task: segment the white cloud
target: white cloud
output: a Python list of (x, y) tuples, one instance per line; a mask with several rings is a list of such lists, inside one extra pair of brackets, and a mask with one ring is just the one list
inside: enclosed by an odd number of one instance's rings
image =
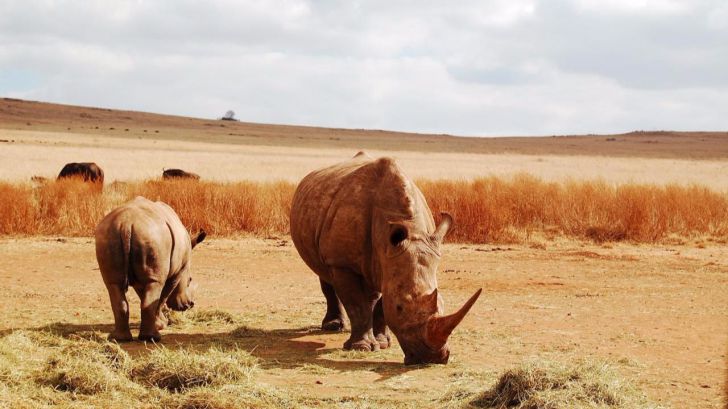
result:
[(633, 129), (728, 129), (723, 107), (728, 106), (728, 47), (723, 16), (727, 9), (717, 0), (682, 2), (663, 1), (519, 0), (443, 2), (401, 1), (342, 2), (293, 0), (237, 2), (233, 0), (141, 2), (7, 1), (0, 4), (0, 67), (13, 75), (0, 76), (0, 94), (61, 102), (213, 117), (233, 108), (240, 118), (251, 121), (466, 134), (550, 134), (627, 131)]
[(667, 0), (576, 0), (576, 4), (583, 9), (595, 11), (600, 11), (624, 13), (658, 13), (675, 14), (687, 11), (690, 6), (691, 1)]

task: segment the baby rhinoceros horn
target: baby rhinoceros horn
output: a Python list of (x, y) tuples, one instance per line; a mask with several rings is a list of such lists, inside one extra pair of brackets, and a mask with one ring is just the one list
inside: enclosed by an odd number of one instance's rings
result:
[(439, 350), (447, 343), (447, 339), (455, 328), (463, 319), (477, 300), (482, 292), (482, 287), (457, 311), (449, 315), (442, 316), (436, 315), (430, 318), (427, 323), (425, 338), (427, 345), (434, 350)]

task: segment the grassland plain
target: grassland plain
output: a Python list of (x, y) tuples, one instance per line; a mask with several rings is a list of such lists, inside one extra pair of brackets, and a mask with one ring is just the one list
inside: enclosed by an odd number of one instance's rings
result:
[[(728, 187), (728, 135), (724, 132), (637, 132), (621, 135), (526, 138), (460, 138), (444, 135), (238, 123), (3, 99), (0, 104), (0, 289), (6, 301), (0, 305), (0, 407), (154, 407), (177, 408), (290, 407), (395, 408), (422, 407), (674, 407), (715, 408), (724, 404), (728, 337), (728, 269), (725, 204)], [(325, 307), (315, 277), (300, 260), (286, 235), (288, 207), (295, 183), (310, 170), (346, 159), (362, 148), (374, 156), (393, 155), (427, 195), (433, 209), (453, 211), (458, 226), (446, 245), (437, 282), (448, 306), (458, 305), (477, 288), (484, 287), (484, 295), (452, 337), (453, 357), (447, 366), (404, 367), (399, 347), (370, 354), (340, 351), (347, 334), (323, 333), (317, 329)], [(112, 321), (107, 296), (97, 269), (90, 231), (105, 211), (139, 193), (173, 203), (190, 229), (204, 227), (214, 233), (195, 251), (193, 276), (202, 285), (196, 309), (173, 318), (161, 345), (131, 343), (118, 346), (104, 342)], [(96, 161), (106, 170), (108, 184), (102, 195), (91, 194), (74, 182), (30, 185), (30, 176), (54, 177), (63, 164), (73, 161)], [(204, 183), (160, 183), (162, 167), (179, 167), (202, 174)], [(132, 322), (139, 322), (138, 301), (132, 296)]]

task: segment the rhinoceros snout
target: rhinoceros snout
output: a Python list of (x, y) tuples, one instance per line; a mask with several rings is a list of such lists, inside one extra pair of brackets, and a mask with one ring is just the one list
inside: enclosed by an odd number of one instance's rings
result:
[(183, 302), (184, 303), (172, 301), (167, 303), (168, 307), (170, 307), (172, 310), (182, 312), (180, 311), (185, 311), (192, 308), (194, 306), (194, 302), (193, 301)]
[(421, 355), (410, 353), (405, 353), (404, 365), (408, 365), (429, 364), (447, 364), (450, 356), (450, 351), (448, 347), (444, 347), (444, 348), (436, 352), (432, 352)]

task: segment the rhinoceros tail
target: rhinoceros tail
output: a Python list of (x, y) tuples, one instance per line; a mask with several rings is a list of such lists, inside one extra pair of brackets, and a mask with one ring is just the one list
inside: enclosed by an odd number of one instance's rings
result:
[(123, 269), (125, 278), (124, 285), (124, 291), (128, 289), (130, 278), (132, 274), (131, 267), (131, 243), (133, 232), (133, 225), (126, 225), (121, 228), (120, 236), (121, 245), (122, 249)]

